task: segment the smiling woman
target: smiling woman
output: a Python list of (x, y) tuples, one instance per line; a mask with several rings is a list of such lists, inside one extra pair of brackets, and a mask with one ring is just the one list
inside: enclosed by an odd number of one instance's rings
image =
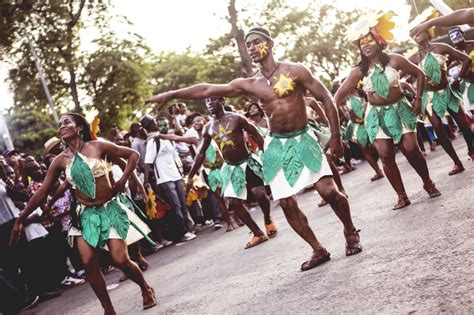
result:
[[(33, 196), (28, 204), (15, 223), (12, 233), (11, 241), (12, 245), (16, 243), (20, 237), (25, 219), (31, 212), (44, 202), (52, 185), (56, 182), (61, 172), (65, 171), (68, 184), (75, 190), (78, 206), (75, 212), (78, 219), (69, 232), (69, 236), (76, 240), (89, 282), (104, 308), (106, 314), (116, 314), (106, 289), (105, 282), (99, 267), (99, 250), (107, 246), (115, 265), (119, 268), (132, 280), (140, 286), (142, 292), (144, 309), (155, 306), (157, 302), (153, 290), (144, 279), (141, 271), (135, 263), (130, 260), (127, 249), (127, 244), (133, 243), (149, 233), (149, 229), (127, 206), (127, 201), (122, 193), (129, 178), (136, 179), (133, 172), (138, 162), (139, 156), (137, 152), (126, 147), (116, 145), (107, 141), (96, 141), (91, 134), (89, 125), (83, 116), (75, 113), (70, 113), (62, 116), (59, 122), (58, 131), (67, 148), (52, 162), (42, 186)], [(120, 165), (125, 163), (121, 159), (128, 160), (121, 178), (113, 184), (113, 180), (109, 178), (111, 167), (110, 161)], [(69, 187), (64, 185), (47, 204), (46, 209), (50, 209), (55, 200)]]
[[(398, 200), (393, 209), (399, 209), (407, 206), (411, 203), (406, 193), (398, 167), (395, 161), (395, 154), (394, 143), (399, 143), (399, 148), (413, 166), (424, 182), (424, 188), (432, 198), (441, 195), (430, 178), (426, 161), (417, 144), (415, 131), (416, 123), (416, 116), (419, 112), (421, 107), (421, 97), (425, 81), (424, 72), (401, 55), (385, 53), (388, 41), (393, 38), (391, 31), (395, 25), (391, 22), (392, 12), (369, 14), (364, 16), (362, 20), (353, 24), (348, 32), (348, 39), (358, 46), (362, 60), (352, 71), (338, 90), (335, 97), (338, 106), (342, 106), (361, 80), (363, 81), (362, 87), (368, 98), (367, 111), (365, 118), (365, 125), (368, 135), (369, 141), (373, 143), (382, 161), (386, 175), (398, 196)], [(400, 79), (400, 71), (410, 75), (417, 81), (417, 94), (412, 106), (405, 96)]]

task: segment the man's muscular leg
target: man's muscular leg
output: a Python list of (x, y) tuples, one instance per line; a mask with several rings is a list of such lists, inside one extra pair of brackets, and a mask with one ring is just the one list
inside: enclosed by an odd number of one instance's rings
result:
[(351, 216), (349, 204), (347, 199), (338, 189), (333, 179), (329, 177), (326, 177), (319, 180), (315, 185), (315, 187), (320, 195), (329, 203), (336, 214), (343, 224), (344, 226), (344, 235), (346, 239), (346, 255), (348, 256), (356, 254), (362, 251), (362, 249), (357, 229), (354, 227)]
[(324, 249), (319, 242), (316, 237), (313, 231), (308, 224), (308, 220), (304, 213), (300, 210), (297, 203), (296, 196), (291, 196), (291, 197), (280, 199), (280, 205), (282, 208), (286, 218), (288, 222), (295, 232), (300, 236), (312, 247), (314, 251)]
[(305, 262), (301, 265), (301, 270), (304, 271), (311, 269), (321, 264), (330, 260), (330, 254), (318, 241), (313, 231), (310, 227), (306, 216), (299, 208), (296, 200), (296, 196), (291, 196), (291, 197), (280, 199), (280, 205), (284, 212), (286, 219), (295, 232), (300, 236), (313, 248), (313, 252), (309, 260)]

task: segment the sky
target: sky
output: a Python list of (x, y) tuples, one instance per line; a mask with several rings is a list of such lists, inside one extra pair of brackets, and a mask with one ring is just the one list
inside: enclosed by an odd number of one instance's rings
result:
[[(149, 45), (156, 54), (162, 51), (183, 51), (189, 47), (194, 51), (198, 52), (203, 49), (210, 38), (216, 38), (230, 30), (229, 24), (226, 20), (228, 0), (139, 0), (112, 0), (114, 7), (111, 12), (126, 16), (134, 25), (131, 30), (143, 36)], [(288, 3), (302, 8), (309, 2), (331, 3), (343, 9), (350, 10), (356, 7), (361, 9), (365, 8), (374, 9), (392, 10), (398, 15), (393, 19), (397, 24), (397, 28), (394, 32), (395, 36), (401, 40), (407, 39), (408, 30), (404, 29), (406, 25), (410, 8), (404, 0), (287, 0)], [(0, 110), (10, 107), (12, 103), (12, 96), (5, 81), (8, 66), (0, 61)], [(238, 9), (258, 6), (262, 7), (267, 0), (236, 0)], [(86, 33), (81, 35), (84, 49), (92, 49), (90, 43), (94, 36), (94, 31), (90, 30)], [(119, 34), (127, 31), (123, 24), (117, 24), (114, 28)]]

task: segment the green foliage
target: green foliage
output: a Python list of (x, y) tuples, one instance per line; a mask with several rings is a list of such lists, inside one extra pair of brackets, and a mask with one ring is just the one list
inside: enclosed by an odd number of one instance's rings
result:
[(20, 109), (11, 114), (6, 117), (13, 143), (16, 149), (21, 152), (27, 152), (32, 154), (39, 158), (42, 157), (43, 144), (52, 137), (57, 135), (55, 123), (52, 118), (49, 112), (45, 111), (34, 111), (22, 110)]
[(81, 83), (92, 100), (86, 105), (87, 109), (97, 109), (101, 122), (101, 130), (107, 134), (113, 126), (127, 130), (131, 122), (130, 118), (143, 111), (144, 107), (143, 99), (152, 94), (152, 86), (149, 80), (151, 73), (151, 66), (149, 61), (151, 57), (151, 51), (143, 42), (142, 38), (135, 34), (129, 34), (128, 40), (117, 40), (113, 33), (94, 42), (99, 46), (97, 51), (84, 58), (85, 68)]
[(45, 108), (46, 100), (44, 92), (40, 84), (39, 79), (26, 38), (28, 34), (32, 42), (47, 81), (53, 99), (57, 106), (59, 111), (66, 109), (73, 109), (78, 112), (82, 112), (79, 96), (79, 90), (76, 79), (80, 72), (79, 30), (85, 28), (81, 20), (81, 15), (88, 15), (90, 21), (104, 21), (103, 15), (107, 7), (106, 1), (67, 0), (63, 1), (38, 1), (27, 0), (23, 1), (2, 1), (0, 5), (0, 11), (2, 15), (0, 37), (0, 46), (3, 54), (12, 67), (9, 78), (11, 88), (15, 96), (15, 106), (39, 110)]
[[(192, 54), (189, 50), (181, 54), (176, 52), (162, 53), (157, 56), (152, 66), (152, 83), (155, 88), (153, 92), (158, 93), (166, 91), (186, 87), (198, 83), (224, 83), (229, 82), (235, 78), (240, 76), (240, 69), (236, 60), (233, 56), (227, 54), (220, 56)], [(189, 109), (203, 112), (205, 108), (201, 99), (194, 101), (186, 101)]]

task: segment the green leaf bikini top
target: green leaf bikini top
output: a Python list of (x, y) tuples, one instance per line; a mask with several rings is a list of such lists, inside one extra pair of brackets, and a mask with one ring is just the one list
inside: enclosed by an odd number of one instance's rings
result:
[(447, 67), (446, 64), (447, 58), (446, 56), (430, 52), (421, 60), (420, 64), (425, 72), (425, 73), (429, 80), (438, 85), (441, 81), (441, 70), (446, 71)]
[(368, 74), (363, 80), (363, 88), (366, 93), (370, 94), (374, 92), (381, 97), (386, 99), (388, 96), (390, 86), (391, 87), (396, 87), (400, 85), (400, 81), (399, 72), (391, 66), (387, 64), (384, 69), (378, 65), (374, 67), (369, 69)]
[(91, 199), (94, 199), (96, 194), (95, 178), (101, 177), (108, 174), (112, 170), (112, 165), (105, 160), (101, 159), (87, 157), (77, 152), (70, 164), (67, 165), (65, 171), (67, 181), (72, 184), (73, 188), (80, 190), (84, 194)]

